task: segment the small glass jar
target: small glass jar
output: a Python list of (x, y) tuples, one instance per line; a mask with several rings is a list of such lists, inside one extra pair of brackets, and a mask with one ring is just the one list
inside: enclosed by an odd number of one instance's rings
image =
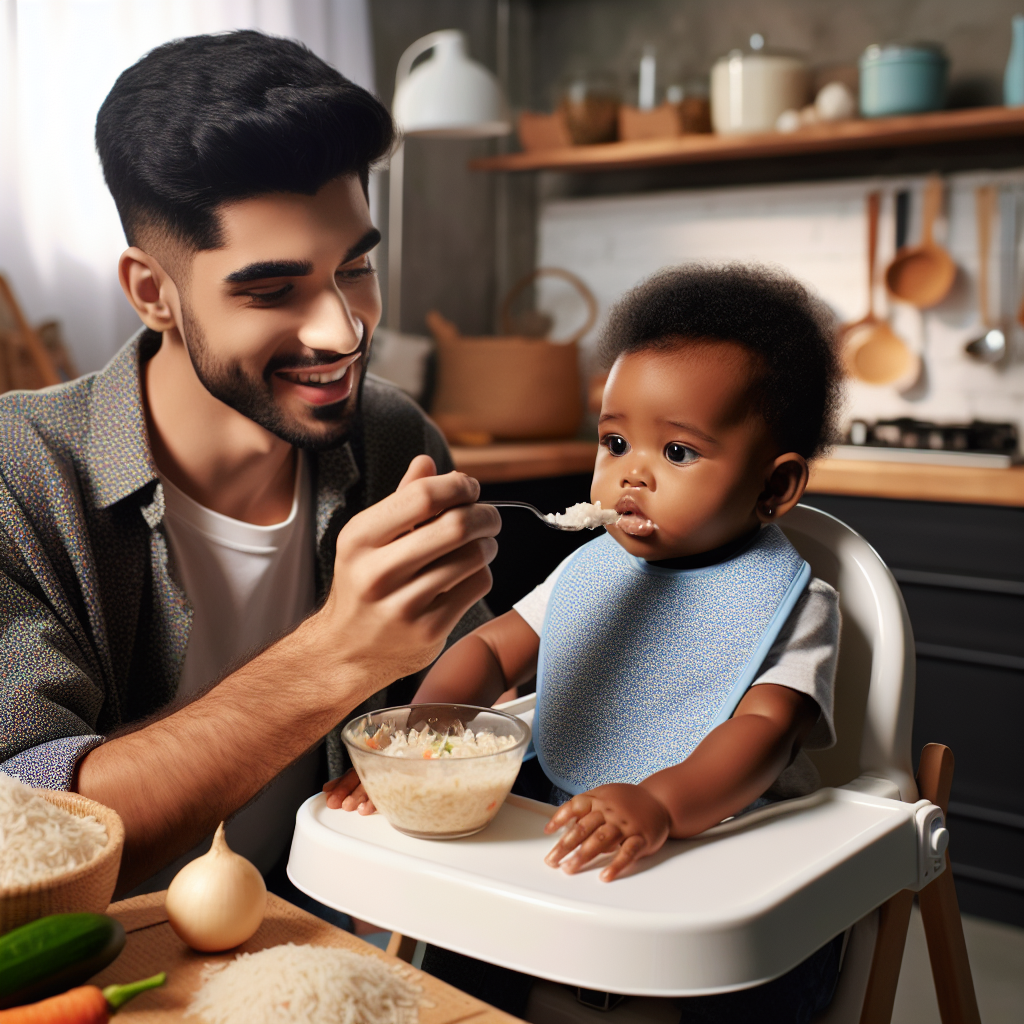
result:
[(614, 77), (610, 73), (594, 72), (568, 78), (562, 88), (558, 105), (575, 145), (589, 145), (615, 141), (618, 134), (618, 114), (620, 103), (620, 92)]

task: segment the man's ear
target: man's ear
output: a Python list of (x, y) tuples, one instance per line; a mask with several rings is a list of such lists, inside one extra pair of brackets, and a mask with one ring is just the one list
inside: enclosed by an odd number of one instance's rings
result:
[(769, 470), (765, 488), (759, 496), (756, 506), (756, 513), (761, 523), (769, 523), (783, 516), (797, 504), (805, 491), (809, 477), (809, 469), (806, 459), (797, 453), (791, 452), (776, 457)]
[(121, 255), (118, 266), (119, 278), (123, 291), (145, 325), (159, 334), (176, 326), (175, 309), (178, 305), (178, 293), (174, 283), (156, 258), (133, 245)]

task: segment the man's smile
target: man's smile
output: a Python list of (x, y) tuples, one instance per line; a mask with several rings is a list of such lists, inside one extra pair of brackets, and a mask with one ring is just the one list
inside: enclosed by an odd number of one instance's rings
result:
[(283, 385), (285, 391), (292, 391), (299, 399), (314, 405), (326, 405), (341, 401), (350, 396), (357, 373), (356, 368), (362, 354), (358, 353), (343, 360), (317, 367), (305, 367), (300, 370), (276, 370), (273, 375), (278, 381), (277, 391)]

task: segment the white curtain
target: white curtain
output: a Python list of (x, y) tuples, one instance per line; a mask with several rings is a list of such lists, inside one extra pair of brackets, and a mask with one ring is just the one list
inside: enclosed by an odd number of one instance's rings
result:
[(0, 0), (0, 272), (7, 276), (31, 320), (59, 319), (74, 360), (83, 373), (101, 367), (139, 324), (117, 283), (116, 264), (125, 242), (114, 204), (105, 186), (92, 138), (97, 110), (119, 74), (153, 47), (178, 37), (247, 27), (301, 40), (349, 78), (374, 91), (374, 75), (368, 0)]

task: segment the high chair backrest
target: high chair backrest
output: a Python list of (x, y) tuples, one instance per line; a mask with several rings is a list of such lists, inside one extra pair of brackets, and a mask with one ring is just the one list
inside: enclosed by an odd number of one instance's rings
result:
[(884, 562), (866, 540), (835, 517), (812, 507), (799, 505), (778, 524), (811, 567), (814, 575), (832, 585), (839, 593), (842, 627), (835, 696), (836, 746), (828, 750), (809, 752), (819, 770), (824, 785), (843, 785), (864, 774), (889, 780), (897, 786), (903, 801), (918, 799), (912, 768), (911, 743), (915, 679), (915, 653), (911, 626), (899, 588)]

